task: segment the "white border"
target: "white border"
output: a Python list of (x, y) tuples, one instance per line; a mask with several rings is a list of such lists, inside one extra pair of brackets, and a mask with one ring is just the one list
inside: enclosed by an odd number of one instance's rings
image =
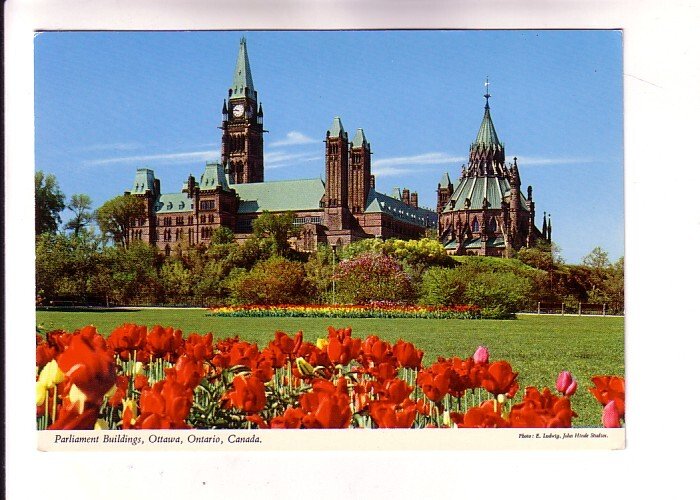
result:
[[(569, 498), (635, 496), (638, 487), (650, 497), (684, 498), (696, 473), (691, 461), (678, 454), (680, 445), (692, 442), (697, 407), (695, 361), (697, 346), (696, 290), (700, 228), (699, 167), (694, 164), (700, 82), (697, 8), (690, 2), (621, 1), (446, 1), (436, 4), (428, 0), (398, 1), (306, 1), (209, 2), (205, 5), (193, 1), (8, 1), (5, 6), (6, 120), (6, 219), (7, 265), (6, 380), (8, 498), (24, 497), (65, 498), (184, 497), (220, 494), (255, 497), (355, 497), (390, 492), (392, 496), (464, 496), (482, 491), (497, 496), (548, 497), (561, 494)], [(37, 29), (190, 29), (321, 28), (624, 28), (625, 77), (625, 151), (627, 302), (628, 449), (620, 452), (385, 452), (205, 453), (43, 453), (36, 451), (36, 431), (24, 408), (31, 408), (32, 392), (21, 380), (31, 380), (31, 366), (21, 362), (34, 355), (26, 338), (33, 322), (33, 228), (32, 183), (33, 163), (32, 30)]]

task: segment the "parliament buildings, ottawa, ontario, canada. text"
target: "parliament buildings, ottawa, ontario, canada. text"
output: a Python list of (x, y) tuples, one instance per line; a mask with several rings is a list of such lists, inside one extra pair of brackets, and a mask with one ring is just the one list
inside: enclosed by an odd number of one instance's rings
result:
[(512, 165), (506, 165), (504, 147), (499, 141), (490, 114), (488, 89), (483, 120), (474, 143), (470, 147), (468, 164), (463, 166), (456, 187), (446, 172), (437, 184), (437, 205), (435, 211), (419, 207), (417, 193), (398, 189), (389, 195), (376, 191), (371, 168), (371, 148), (363, 130), (358, 128), (351, 141), (339, 117), (335, 117), (325, 135), (325, 183), (321, 178), (264, 182), (263, 109), (254, 87), (245, 38), (242, 38), (232, 84), (222, 108), (221, 162), (208, 163), (198, 181), (190, 174), (179, 193), (161, 193), (159, 180), (150, 168), (138, 168), (132, 189), (124, 193), (142, 198), (146, 207), (146, 218), (132, 221), (128, 240), (141, 240), (156, 246), (167, 255), (177, 245), (190, 246), (208, 244), (214, 231), (221, 226), (232, 230), (238, 242), (252, 236), (252, 221), (264, 211), (274, 213), (293, 212), (297, 234), (290, 242), (298, 251), (314, 251), (320, 243), (339, 246), (364, 238), (382, 238), (418, 239), (435, 232), (449, 254), (504, 256), (511, 250), (535, 246), (539, 240), (551, 243), (551, 222), (545, 219), (540, 230), (535, 224), (535, 207), (530, 186), (523, 194), (516, 158)]

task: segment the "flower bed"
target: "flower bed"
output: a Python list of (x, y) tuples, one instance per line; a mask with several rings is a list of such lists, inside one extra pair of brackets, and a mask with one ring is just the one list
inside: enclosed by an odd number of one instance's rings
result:
[[(363, 340), (352, 337), (351, 329), (328, 329), (328, 335), (312, 342), (304, 341), (302, 331), (293, 336), (278, 331), (264, 349), (233, 336), (213, 343), (212, 334), (183, 337), (181, 330), (156, 326), (149, 330), (144, 326), (126, 324), (115, 329), (106, 340), (90, 325), (74, 332), (53, 331), (37, 338), (36, 358), (37, 370), (36, 393), (38, 429), (314, 428), (537, 427), (570, 427), (576, 415), (569, 400), (579, 385), (569, 372), (560, 373), (554, 389), (527, 387), (520, 402), (512, 401), (519, 389), (518, 375), (506, 360), (490, 361), (488, 350), (481, 345), (470, 358), (440, 358), (430, 366), (423, 366), (423, 352), (411, 343), (399, 340), (393, 345), (373, 335)], [(595, 388), (589, 390), (602, 406), (602, 424), (607, 427), (619, 427), (624, 417), (624, 378), (603, 376), (593, 378)]]
[(213, 316), (246, 317), (316, 317), (339, 318), (413, 318), (436, 319), (474, 319), (480, 317), (480, 309), (473, 305), (467, 305), (448, 307), (441, 307), (405, 305), (378, 302), (364, 305), (246, 305), (211, 308), (207, 314)]

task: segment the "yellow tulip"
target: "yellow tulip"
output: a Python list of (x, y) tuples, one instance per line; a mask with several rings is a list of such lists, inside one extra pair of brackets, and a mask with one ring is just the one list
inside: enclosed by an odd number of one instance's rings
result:
[(303, 358), (300, 357), (296, 359), (296, 364), (299, 371), (302, 375), (306, 376), (313, 375), (314, 371), (314, 367)]
[(52, 360), (44, 366), (39, 376), (39, 382), (43, 384), (47, 390), (64, 381), (65, 376), (58, 366), (56, 360)]
[(81, 415), (84, 411), (84, 407), (86, 400), (87, 402), (87, 397), (83, 391), (78, 388), (76, 384), (72, 384), (69, 393), (68, 397), (71, 403), (78, 403), (79, 413)]
[(326, 338), (318, 338), (316, 342), (316, 346), (320, 349), (322, 349), (328, 345), (329, 343), (328, 339)]
[(139, 361), (138, 361), (132, 365), (131, 375), (134, 376), (140, 375), (144, 375), (144, 370), (143, 363)]
[(110, 427), (107, 421), (103, 419), (99, 419), (95, 422), (94, 429), (95, 430), (108, 430), (111, 428)]
[(138, 414), (138, 407), (136, 401), (132, 399), (125, 399), (122, 401), (123, 409), (122, 414), (123, 416), (127, 408), (130, 409), (132, 416), (130, 420), (130, 425), (135, 425)]
[(37, 381), (36, 386), (36, 405), (39, 406), (43, 405), (45, 401), (46, 397), (47, 390), (44, 384), (39, 381)]

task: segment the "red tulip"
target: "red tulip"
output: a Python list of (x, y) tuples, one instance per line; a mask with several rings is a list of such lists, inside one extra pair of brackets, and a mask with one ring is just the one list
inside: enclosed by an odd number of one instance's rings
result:
[(415, 404), (408, 399), (405, 405), (397, 405), (389, 401), (372, 401), (369, 405), (369, 415), (379, 428), (412, 428), (417, 412)]
[(438, 402), (442, 400), (449, 390), (452, 369), (448, 366), (444, 364), (436, 363), (429, 368), (419, 372), (416, 381), (417, 384), (428, 398), (434, 402)]
[(147, 331), (147, 327), (133, 324), (124, 324), (113, 330), (107, 341), (111, 348), (119, 355), (122, 360), (128, 360), (130, 355), (137, 351), (141, 351), (146, 347)]
[(179, 356), (183, 343), (181, 330), (176, 330), (171, 327), (165, 328), (159, 325), (155, 325), (149, 332), (147, 336), (147, 350), (156, 358), (162, 358), (167, 361), (172, 362)]
[(472, 407), (464, 414), (454, 412), (450, 413), (451, 420), (460, 428), (502, 428), (509, 427), (508, 422), (502, 418), (500, 414), (494, 410), (494, 400), (484, 402), (480, 407)]
[(233, 378), (233, 388), (223, 395), (222, 398), (224, 408), (236, 408), (247, 413), (257, 413), (265, 407), (266, 403), (265, 386), (256, 376), (249, 376), (239, 375)]
[(624, 378), (615, 376), (596, 376), (591, 379), (596, 387), (588, 389), (600, 403), (605, 406), (612, 401), (615, 401), (615, 406), (620, 418), (624, 419), (625, 413), (625, 382)]
[(525, 391), (525, 396), (522, 403), (517, 404), (512, 407), (509, 418), (512, 427), (571, 427), (572, 418), (578, 415), (572, 411), (570, 401), (568, 397), (560, 397), (552, 393), (548, 388), (544, 388), (541, 394), (535, 387), (528, 387)]
[(420, 369), (424, 353), (415, 347), (414, 344), (399, 339), (393, 347), (393, 352), (399, 365), (406, 368)]
[(518, 373), (512, 371), (511, 365), (505, 361), (498, 361), (489, 365), (488, 369), (483, 374), (482, 387), (495, 396), (503, 394), (510, 398), (514, 396), (518, 389), (518, 385), (516, 381)]
[(184, 342), (183, 351), (194, 360), (197, 361), (211, 360), (213, 356), (213, 347), (212, 342), (213, 336), (211, 332), (204, 335), (200, 335), (192, 332)]
[(170, 369), (172, 372), (176, 381), (180, 384), (194, 390), (200, 383), (204, 376), (203, 371), (204, 373), (202, 362), (194, 360), (187, 354), (183, 354), (178, 359), (174, 367)]
[(288, 407), (282, 416), (278, 416), (273, 418), (270, 423), (270, 428), (300, 429), (302, 425), (302, 420), (305, 415), (304, 411), (299, 408)]
[(58, 365), (72, 385), (73, 383), (87, 396), (87, 400), (101, 405), (103, 396), (114, 386), (116, 379), (116, 365), (113, 351), (109, 349), (105, 341), (96, 331), (94, 327), (90, 326), (82, 329), (78, 334), (73, 336), (69, 345), (57, 358)]
[(185, 420), (189, 414), (193, 400), (193, 390), (177, 382), (175, 370), (171, 369), (166, 372), (166, 379), (156, 383), (151, 387), (144, 388), (141, 394), (140, 403), (140, 414), (134, 427), (151, 429), (160, 428), (189, 428)]
[(93, 430), (99, 414), (99, 405), (90, 403), (85, 404), (81, 413), (80, 402), (71, 403), (67, 398), (64, 397), (63, 404), (59, 407), (56, 420), (47, 428), (51, 430)]
[(326, 349), (330, 362), (336, 365), (346, 365), (359, 356), (362, 346), (361, 340), (351, 338), (348, 334), (341, 340), (339, 336), (334, 336), (330, 338)]

